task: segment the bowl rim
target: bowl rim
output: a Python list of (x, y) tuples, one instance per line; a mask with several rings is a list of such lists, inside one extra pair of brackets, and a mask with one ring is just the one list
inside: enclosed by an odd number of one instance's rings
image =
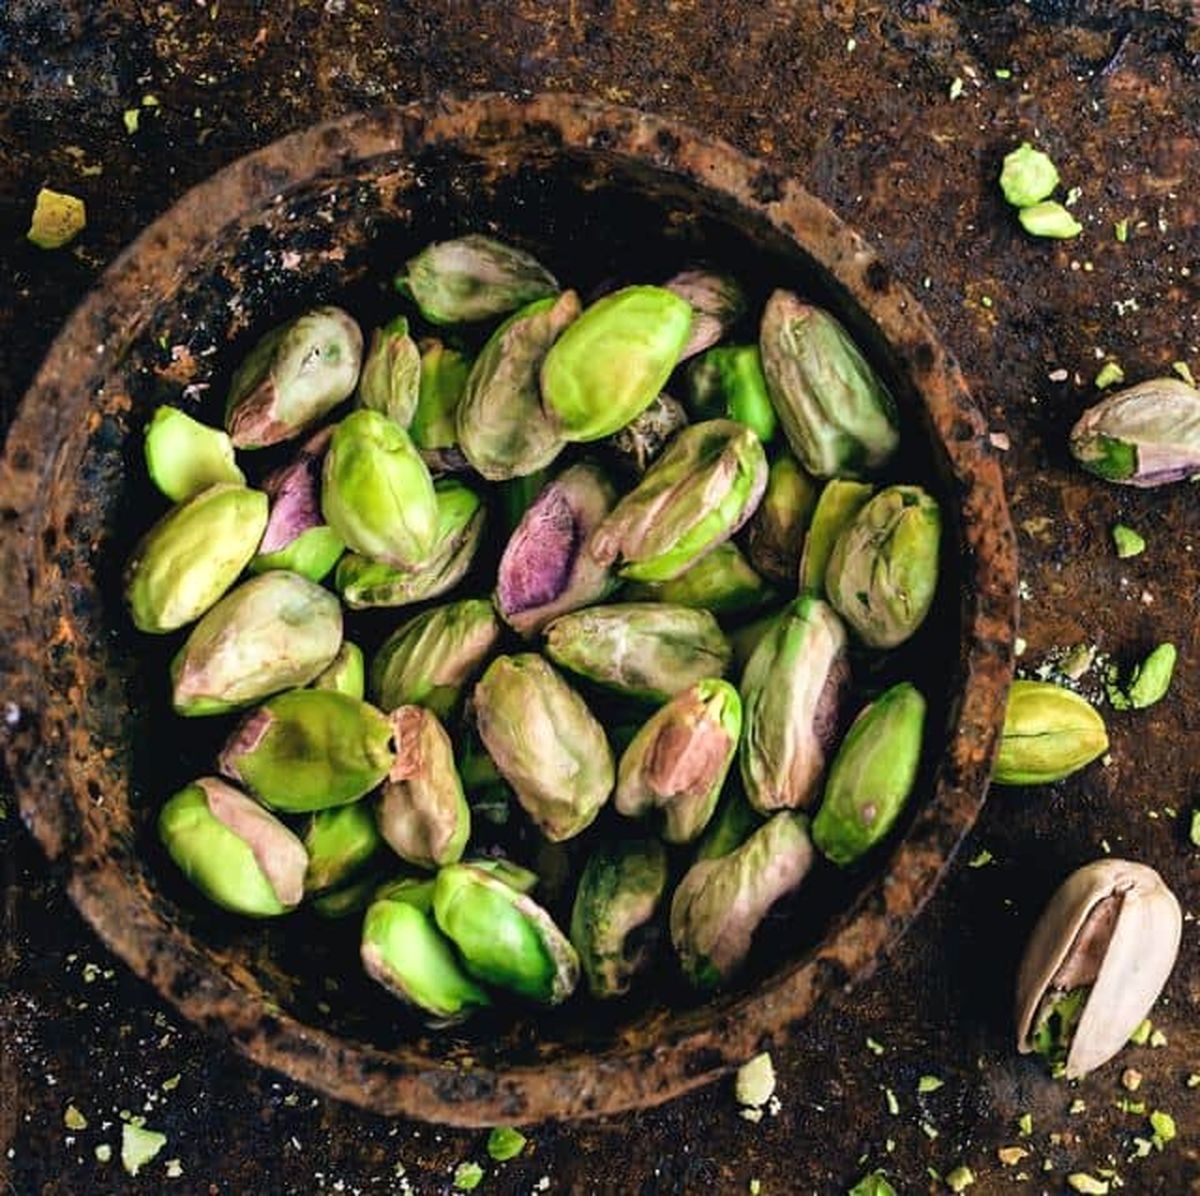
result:
[[(658, 1104), (714, 1079), (789, 1034), (821, 997), (867, 978), (924, 906), (982, 808), (1012, 673), (1018, 563), (1000, 469), (960, 370), (920, 306), (870, 246), (823, 203), (767, 163), (674, 120), (566, 93), (521, 97), (481, 92), (350, 114), (295, 132), (229, 164), (184, 194), (137, 237), (105, 271), (60, 331), (15, 415), (0, 469), (0, 566), (10, 586), (0, 609), (0, 665), (17, 715), (0, 728), (6, 766), (14, 782), (22, 818), (66, 884), (71, 899), (107, 946), (191, 1022), (233, 1043), (242, 1053), (311, 1087), (377, 1112), (472, 1127), (597, 1116)], [(68, 385), (87, 387), (115, 309), (130, 329), (171, 279), (171, 261), (202, 251), (228, 222), (296, 187), (362, 162), (434, 142), (485, 145), (521, 136), (539, 129), (565, 150), (621, 156), (732, 200), (795, 242), (842, 286), (876, 326), (927, 411), (961, 497), (961, 694), (951, 711), (947, 750), (937, 770), (932, 794), (863, 896), (804, 958), (704, 1016), (664, 1021), (654, 1042), (628, 1041), (595, 1054), (501, 1070), (412, 1056), (346, 1040), (262, 1001), (249, 1001), (237, 978), (209, 965), (194, 949), (187, 964), (187, 937), (138, 908), (133, 892), (89, 853), (90, 822), (72, 807), (68, 784), (36, 757), (49, 746), (39, 734), (37, 655), (4, 648), (33, 633), (32, 572), (48, 563), (33, 534), (54, 481), (57, 454), (45, 451), (48, 430), (64, 433), (45, 410)]]

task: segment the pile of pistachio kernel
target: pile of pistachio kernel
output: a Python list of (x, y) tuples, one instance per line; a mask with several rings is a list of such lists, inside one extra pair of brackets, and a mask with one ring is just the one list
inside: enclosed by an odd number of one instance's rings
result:
[[(221, 431), (168, 406), (155, 412), (144, 441), (150, 476), (174, 505), (143, 538), (127, 566), (127, 603), (136, 627), (154, 635), (189, 629), (171, 664), (173, 709), (182, 717), (233, 717), (214, 768), (165, 801), (159, 835), (177, 866), (212, 902), (246, 917), (280, 916), (307, 902), (321, 916), (362, 918), (361, 958), (367, 974), (435, 1023), (453, 1023), (505, 992), (542, 1005), (565, 1001), (583, 978), (597, 998), (625, 993), (668, 935), (683, 975), (700, 988), (724, 984), (742, 967), (763, 917), (808, 876), (818, 852), (837, 866), (851, 865), (887, 836), (916, 783), (926, 703), (912, 683), (894, 684), (868, 703), (853, 681), (850, 649), (888, 651), (912, 636), (928, 613), (937, 583), (941, 515), (921, 487), (875, 482), (900, 442), (892, 398), (836, 318), (782, 289), (773, 292), (757, 320), (758, 343), (719, 344), (751, 316), (736, 279), (691, 269), (659, 285), (629, 285), (584, 304), (526, 253), (478, 234), (428, 245), (395, 281), (411, 308), (374, 332), (365, 354), (358, 324), (338, 307), (318, 307), (263, 335), (232, 378)], [(402, 611), (369, 659), (344, 629), (365, 608)], [(254, 487), (241, 465), (287, 441), (300, 445)], [(415, 340), (409, 320), (441, 335)]]

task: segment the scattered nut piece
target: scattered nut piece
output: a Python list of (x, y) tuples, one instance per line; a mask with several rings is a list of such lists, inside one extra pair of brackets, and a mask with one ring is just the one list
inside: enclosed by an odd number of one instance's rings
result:
[(768, 1052), (763, 1052), (751, 1059), (738, 1070), (735, 1081), (735, 1095), (739, 1105), (759, 1108), (767, 1104), (775, 1090), (776, 1079), (771, 1056)]
[(1141, 1073), (1137, 1070), (1133, 1068), (1126, 1068), (1121, 1075), (1121, 1082), (1123, 1087), (1128, 1091), (1133, 1092), (1137, 1091), (1141, 1084), (1143, 1078)]
[(997, 1157), (1004, 1166), (1013, 1166), (1017, 1165), (1028, 1156), (1030, 1152), (1021, 1146), (998, 1147)]

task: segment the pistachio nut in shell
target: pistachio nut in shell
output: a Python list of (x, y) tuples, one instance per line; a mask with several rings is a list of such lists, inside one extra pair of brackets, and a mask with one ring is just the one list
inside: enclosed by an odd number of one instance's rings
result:
[(456, 411), (469, 375), (471, 363), (469, 357), (433, 338), (420, 341), (420, 375), (417, 404), (409, 429), (410, 436), (420, 450), (443, 450), (457, 446)]
[(411, 297), (427, 321), (439, 325), (475, 322), (511, 312), (531, 302), (558, 293), (558, 282), (533, 256), (517, 248), (477, 233), (430, 244), (406, 263), (406, 269), (394, 278), (395, 288)]
[(356, 410), (337, 425), (324, 460), (321, 505), (324, 519), (349, 549), (397, 569), (417, 569), (434, 551), (439, 525), (438, 501), (431, 475), (406, 432), (387, 417), (371, 410)]
[(365, 795), (385, 778), (394, 761), (391, 723), (377, 708), (349, 696), (329, 690), (299, 689), (276, 696), (245, 717), (227, 741), (218, 759), (222, 774), (244, 784), (264, 805), (288, 813), (303, 813), (347, 804)]
[(313, 309), (263, 335), (232, 377), (225, 412), (225, 425), (236, 448), (257, 449), (296, 437), (313, 425), (352, 393), (359, 376), (363, 343), (359, 325), (344, 311), (330, 305)]
[(304, 885), (307, 894), (321, 893), (347, 884), (379, 855), (384, 842), (378, 831), (374, 814), (367, 802), (360, 801), (349, 805), (318, 811), (310, 817), (302, 838), (308, 855), (308, 862)]
[(657, 601), (596, 606), (560, 616), (545, 628), (545, 652), (556, 663), (582, 677), (617, 692), (660, 703), (701, 679), (725, 675), (730, 663), (731, 647), (711, 612)]
[(808, 873), (814, 858), (805, 816), (782, 810), (753, 832), (739, 847), (720, 857), (700, 860), (692, 865), (675, 890), (670, 909), (670, 934), (685, 976), (699, 987), (712, 987), (734, 976), (748, 955), (755, 932), (775, 902), (798, 887)]
[[(1018, 971), (1016, 1005), (1017, 1047), (1024, 1054), (1041, 1048), (1051, 1063), (1061, 1063), (1067, 1079), (1078, 1078), (1100, 1066), (1118, 1053), (1154, 1004), (1173, 968), (1181, 940), (1182, 918), (1179, 903), (1155, 870), (1136, 862), (1106, 857), (1074, 871), (1054, 894), (1033, 931)], [(1074, 995), (1073, 1008), (1065, 1019), (1057, 1007)]]
[(1084, 412), (1070, 433), (1070, 452), (1087, 470), (1107, 480), (1138, 487), (1150, 487), (1194, 478), (1200, 475), (1200, 391), (1175, 377), (1152, 379), (1110, 395)]
[(421, 354), (409, 331), (408, 320), (401, 314), (374, 331), (358, 382), (357, 401), (360, 406), (383, 414), (404, 428), (410, 427), (417, 405), (420, 382)]
[(750, 805), (763, 814), (782, 808), (806, 808), (815, 802), (819, 785), (842, 726), (850, 681), (845, 629), (833, 608), (818, 599), (803, 595), (787, 608), (766, 633), (747, 662), (740, 688), (743, 704), (743, 732), (740, 750), (741, 776)]
[(182, 789), (166, 802), (158, 817), (158, 834), (169, 854), (187, 878), (217, 905), (238, 914), (259, 917), (275, 916), (292, 910), (302, 899), (308, 858), (304, 846), (294, 833), (261, 806), (217, 777), (203, 777)]
[(807, 471), (817, 477), (855, 477), (877, 470), (888, 461), (900, 443), (896, 415), (891, 395), (838, 320), (828, 312), (784, 290), (776, 290), (767, 302), (760, 327), (760, 358), (771, 398), (790, 446)]
[(1061, 780), (1084, 767), (1108, 750), (1109, 742), (1103, 718), (1083, 697), (1061, 686), (1048, 682), (1018, 679), (1010, 686), (1003, 729), (993, 774), (995, 783), (1010, 785), (1035, 785)]
[(469, 865), (453, 864), (439, 870), (433, 893), (433, 908), (438, 927), (455, 943), (467, 971), (478, 980), (501, 987), (541, 1004), (557, 1005), (571, 995), (579, 979), (579, 960), (574, 948), (541, 906), (494, 875)]
[(680, 360), (684, 360), (704, 351), (722, 339), (746, 311), (746, 297), (741, 285), (730, 275), (707, 269), (689, 269), (676, 274), (663, 285), (668, 290), (686, 300), (692, 308), (693, 318), (689, 337), (680, 354)]
[(549, 840), (556, 842), (573, 837), (592, 823), (612, 791), (615, 779), (613, 756), (603, 729), (576, 691), (541, 657), (530, 652), (494, 659), (474, 689), (472, 701), (479, 736), (498, 769), (514, 790), (521, 805)]
[(365, 664), (362, 650), (355, 644), (344, 639), (337, 654), (327, 667), (311, 681), (312, 688), (331, 690), (362, 700), (365, 695)]
[(595, 532), (588, 549), (601, 564), (616, 566), (622, 578), (658, 583), (676, 578), (712, 550), (731, 538), (753, 514), (765, 491), (769, 469), (761, 442), (747, 427), (729, 420), (713, 420), (691, 426), (680, 432), (632, 491), (625, 495)]
[(525, 637), (534, 634), (558, 615), (602, 600), (616, 583), (609, 568), (599, 563), (586, 549), (588, 538), (613, 508), (617, 493), (605, 473), (595, 465), (584, 463), (571, 466), (544, 487), (524, 513), (506, 545), (498, 566), (495, 605), (503, 620)]
[(549, 464), (563, 448), (565, 440), (543, 411), (538, 379), (542, 364), (557, 339), (580, 313), (579, 298), (573, 290), (558, 296), (533, 302), (509, 318), (493, 333), (472, 365), (455, 414), (458, 446), (481, 476), (495, 482), (533, 473)]
[(885, 837), (903, 809), (915, 783), (920, 761), (926, 705), (922, 694), (908, 682), (896, 684), (860, 712), (839, 746), (829, 771), (819, 811), (812, 823), (812, 839), (818, 850), (840, 867), (852, 863)]
[(178, 408), (165, 405), (158, 407), (146, 427), (144, 437), (144, 453), (149, 475), (160, 491), (173, 502), (183, 502), (215, 483), (245, 484), (245, 477), (235, 461), (232, 441), (224, 431), (201, 423)]
[(406, 862), (431, 870), (460, 859), (470, 832), (470, 812), (457, 771), (450, 738), (435, 714), (421, 706), (407, 705), (394, 710), (390, 716), (395, 731), (396, 759), (383, 786), (376, 813), (379, 830), (390, 847)]
[(191, 716), (219, 714), (253, 704), (273, 694), (309, 684), (333, 661), (342, 643), (342, 611), (335, 597), (322, 587), (294, 573), (272, 571), (250, 579), (228, 593), (201, 618), (171, 662), (172, 704), (176, 713)]
[(637, 839), (604, 843), (592, 852), (580, 876), (572, 908), (569, 937), (576, 950), (591, 993), (598, 998), (616, 997), (628, 992), (635, 975), (649, 963), (657, 939), (653, 924), (668, 882), (668, 864), (665, 849), (657, 839)]
[(890, 648), (901, 644), (917, 630), (927, 615), (937, 588), (942, 517), (937, 503), (919, 486), (896, 485), (885, 488), (866, 503), (835, 543), (826, 571), (825, 586), (828, 599), (864, 643), (873, 648)]
[(262, 492), (230, 483), (217, 483), (173, 508), (148, 531), (135, 548), (125, 570), (125, 598), (135, 625), (140, 631), (157, 634), (173, 631), (201, 617), (231, 586), (256, 552), (268, 519), (268, 499)]
[(670, 843), (690, 842), (704, 830), (712, 815), (737, 748), (742, 722), (741, 702), (737, 690), (725, 680), (709, 678), (679, 693), (651, 716), (625, 750), (619, 763), (614, 803), (621, 815), (642, 817), (654, 810), (662, 811), (664, 839)]
[(375, 901), (369, 906), (363, 924), (359, 956), (367, 975), (401, 1000), (428, 1014), (439, 1027), (462, 1021), (474, 1010), (491, 1005), (489, 994), (464, 971), (449, 940), (439, 931), (429, 909), (407, 900), (386, 899)]
[(750, 806), (740, 786), (735, 784), (727, 786), (715, 812), (697, 846), (695, 859), (699, 860), (718, 858), (728, 854), (740, 846), (764, 822), (764, 818)]
[(799, 563), (799, 592), (823, 597), (825, 593), (825, 578), (829, 559), (837, 540), (874, 494), (874, 487), (868, 483), (832, 478), (822, 488), (818, 497), (803, 541)]
[(760, 351), (757, 345), (734, 345), (711, 348), (688, 366), (687, 381), (690, 410), (696, 419), (726, 418), (745, 424), (766, 444), (774, 438), (778, 421), (762, 369)]
[(491, 603), (484, 599), (466, 599), (430, 608), (401, 624), (382, 644), (371, 663), (369, 686), (373, 701), (388, 711), (407, 704), (424, 705), (446, 721), (456, 709), (464, 691), (499, 645), (502, 629)]
[(754, 570), (739, 548), (731, 541), (719, 546), (673, 580), (659, 583), (631, 583), (622, 588), (621, 597), (630, 601), (655, 601), (706, 610), (718, 615), (745, 613), (771, 604), (777, 599), (777, 592)]
[(688, 425), (687, 413), (681, 404), (666, 393), (660, 393), (639, 415), (603, 441), (602, 445), (628, 473), (640, 478), (665, 449), (672, 439)]
[(540, 387), (544, 409), (560, 435), (570, 442), (590, 441), (609, 436), (638, 416), (659, 395), (688, 342), (694, 311), (687, 300), (660, 286), (632, 286), (610, 293), (587, 307), (554, 344), (541, 367)]
[(784, 452), (772, 462), (763, 499), (747, 525), (746, 536), (747, 553), (754, 568), (771, 581), (783, 585), (793, 585), (797, 580), (802, 549), (818, 497), (818, 486), (790, 453)]

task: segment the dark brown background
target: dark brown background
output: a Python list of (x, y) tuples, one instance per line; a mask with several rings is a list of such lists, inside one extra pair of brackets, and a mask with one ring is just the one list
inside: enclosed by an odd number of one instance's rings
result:
[[(873, 1166), (885, 1166), (900, 1192), (945, 1190), (933, 1176), (965, 1161), (979, 1177), (974, 1192), (1064, 1192), (1066, 1174), (1115, 1166), (1129, 1192), (1200, 1193), (1200, 1090), (1185, 1083), (1200, 1067), (1200, 954), (1193, 917), (1200, 904), (1200, 852), (1187, 842), (1189, 815), (1200, 799), (1199, 497), (1189, 486), (1138, 494), (1092, 481), (1072, 467), (1063, 445), (1106, 353), (1138, 381), (1185, 360), (1200, 377), (1200, 29), (1191, 4), (964, 3), (535, 2), (429, 3), (5, 0), (0, 1), (0, 434), (63, 318), (121, 247), (187, 188), (230, 160), (287, 132), (348, 110), (451, 90), (572, 90), (679, 118), (789, 171), (868, 237), (928, 307), (998, 434), (1022, 557), (1024, 670), (1084, 641), (1125, 667), (1162, 639), (1175, 640), (1182, 660), (1169, 698), (1146, 713), (1108, 713), (1112, 760), (1054, 788), (996, 791), (948, 880), (891, 963), (776, 1054), (781, 1110), (755, 1125), (741, 1119), (727, 1083), (653, 1112), (579, 1127), (538, 1126), (522, 1158), (494, 1168), (479, 1135), (374, 1118), (320, 1098), (249, 1064), (183, 1024), (99, 946), (47, 870), (0, 782), (4, 933), (0, 955), (0, 1190), (23, 1193), (146, 1192), (446, 1192), (456, 1163), (475, 1158), (489, 1169), (481, 1191), (711, 1192), (838, 1193)], [(1181, 959), (1154, 1016), (1169, 1045), (1134, 1049), (1074, 1088), (1054, 1082), (1012, 1050), (1010, 995), (1019, 948), (1045, 898), (1070, 869), (1106, 851), (1157, 866), (1188, 913)], [(1054, 156), (1086, 232), (1070, 243), (1025, 238), (994, 184), (1001, 157), (1023, 139), (1034, 139)], [(85, 198), (89, 228), (65, 251), (42, 253), (23, 240), (35, 194), (45, 184)], [(1114, 1108), (1124, 1065), (1145, 1074), (1137, 1099), (1175, 1114), (1181, 1137), (1149, 1158), (1127, 1162), (1146, 1119)], [(167, 1147), (134, 1181), (118, 1164), (122, 1110), (168, 1135)], [(1149, 539), (1143, 557), (1118, 562), (1108, 532), (1121, 519)], [(1003, 1168), (995, 1150), (1020, 1143), (1032, 1153), (1019, 1167)], [(63, 1126), (69, 1102), (89, 1119), (82, 1132)], [(941, 1090), (917, 1097), (921, 1074), (942, 1078)], [(127, 134), (121, 113), (141, 106), (140, 129)], [(1028, 1111), (1035, 1131), (1022, 1139), (1015, 1123)], [(96, 1162), (97, 1144), (112, 1144), (113, 1162)], [(1119, 219), (1130, 221), (1125, 245), (1112, 232)], [(985, 847), (993, 863), (966, 866)]]

